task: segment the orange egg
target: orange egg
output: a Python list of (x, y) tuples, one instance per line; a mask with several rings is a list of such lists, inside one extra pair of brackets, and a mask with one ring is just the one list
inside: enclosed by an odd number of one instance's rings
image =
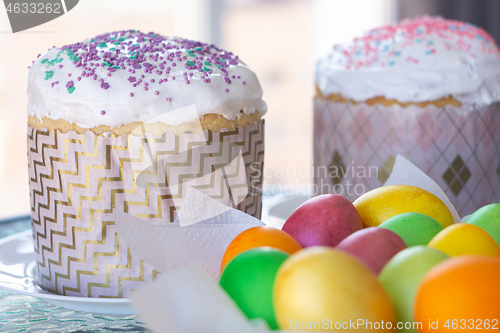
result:
[(283, 251), (289, 254), (291, 254), (303, 248), (294, 238), (284, 231), (272, 227), (264, 226), (258, 226), (246, 230), (233, 239), (227, 248), (222, 259), (221, 266), (221, 273), (229, 262), (236, 256), (241, 253), (252, 248), (265, 246), (275, 248)]
[(433, 332), (433, 333), (458, 331), (463, 332), (492, 329), (495, 325), (500, 328), (500, 259), (486, 256), (466, 255), (446, 260), (431, 269), (425, 276), (421, 282), (416, 293), (414, 307), (415, 321), (423, 324), (418, 331), (422, 333)]

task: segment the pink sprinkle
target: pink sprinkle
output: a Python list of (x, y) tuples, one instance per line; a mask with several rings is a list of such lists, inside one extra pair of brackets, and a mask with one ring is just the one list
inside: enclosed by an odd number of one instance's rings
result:
[(191, 82), (188, 80), (186, 80), (185, 83), (188, 84)]
[(155, 95), (159, 95), (159, 91), (155, 91)]
[(170, 98), (166, 98), (166, 101), (169, 102), (172, 100)]
[(135, 95), (133, 93), (129, 93), (129, 96), (132, 97)]
[(101, 115), (105, 115), (106, 112), (103, 110), (101, 111)]
[(108, 72), (107, 75), (109, 77), (111, 77), (111, 73)]
[(70, 73), (69, 72), (67, 76), (70, 77), (71, 77), (72, 74)]
[(58, 68), (61, 69), (63, 68), (63, 65), (59, 65)]
[(146, 87), (144, 87), (144, 90), (147, 91), (149, 89)]

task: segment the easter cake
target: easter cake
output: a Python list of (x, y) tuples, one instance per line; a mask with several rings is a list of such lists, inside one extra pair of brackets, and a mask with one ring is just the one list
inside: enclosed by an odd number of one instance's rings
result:
[(127, 297), (131, 290), (152, 281), (158, 272), (131, 252), (117, 234), (112, 214), (115, 209), (151, 221), (177, 223), (177, 210), (181, 209), (187, 190), (191, 186), (216, 199), (259, 218), (261, 213), (260, 176), (264, 153), (264, 115), (267, 108), (262, 99), (262, 90), (256, 75), (235, 55), (212, 45), (181, 38), (131, 30), (107, 33), (85, 41), (50, 49), (33, 62), (29, 72), (28, 91), (28, 149), (32, 226), (39, 283), (43, 289), (63, 295), (97, 297)]
[(463, 216), (488, 203), (500, 201), (500, 133), (498, 129), (500, 122), (500, 52), (494, 40), (482, 29), (471, 24), (437, 17), (424, 16), (416, 19), (407, 19), (395, 24), (372, 30), (344, 45), (335, 45), (329, 54), (316, 63), (316, 95), (314, 99), (314, 144), (315, 184), (321, 193), (336, 193), (353, 200), (363, 193), (379, 186), (388, 178), (397, 154), (403, 155), (438, 182)]

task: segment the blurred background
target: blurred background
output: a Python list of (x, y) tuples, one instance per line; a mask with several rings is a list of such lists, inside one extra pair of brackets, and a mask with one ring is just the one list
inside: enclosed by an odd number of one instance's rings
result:
[(82, 0), (73, 10), (55, 20), (23, 32), (12, 34), (6, 12), (0, 9), (0, 104), (0, 219), (29, 213), (29, 203), (26, 146), (26, 95), (28, 67), (36, 56), (54, 45), (61, 46), (114, 30), (137, 29), (146, 32), (152, 31), (165, 35), (173, 35), (213, 43), (237, 55), (257, 73), (264, 91), (264, 99), (268, 105), (266, 121), (265, 191), (307, 193), (312, 183), (312, 102), (314, 94), (314, 64), (319, 57), (324, 56), (334, 44), (345, 42), (369, 29), (407, 17), (413, 17), (425, 14), (440, 14), (446, 17), (468, 21), (485, 28), (498, 40), (500, 36), (500, 0), (260, 0), (144, 0), (140, 2), (127, 0)]

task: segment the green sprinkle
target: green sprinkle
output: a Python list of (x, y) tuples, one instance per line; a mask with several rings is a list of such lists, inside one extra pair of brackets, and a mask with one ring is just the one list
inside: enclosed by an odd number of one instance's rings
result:
[(47, 80), (51, 79), (53, 75), (53, 71), (45, 71), (46, 77), (45, 75), (45, 80)]
[(117, 69), (121, 69), (121, 67), (119, 66), (111, 66)]
[(135, 54), (137, 52), (133, 51), (129, 51), (129, 54)]
[(219, 65), (221, 64), (216, 64), (217, 68), (219, 68), (219, 69), (223, 67), (224, 66)]
[(113, 66), (108, 62), (104, 61), (104, 65), (110, 67), (108, 66)]
[(110, 37), (111, 40), (116, 40), (118, 38), (116, 37)]
[(57, 58), (55, 62), (58, 63), (62, 62), (63, 60), (63, 58)]
[(226, 62), (226, 60), (224, 59), (219, 58), (218, 61), (222, 62)]
[(206, 67), (204, 67), (204, 71), (207, 71), (208, 72), (212, 70)]
[(111, 51), (115, 51), (116, 50), (113, 46), (113, 48), (108, 49)]
[(195, 64), (195, 62), (191, 61), (188, 60), (187, 62), (188, 66), (194, 66)]
[(48, 62), (48, 59), (44, 59), (40, 62), (43, 64)]
[(136, 59), (137, 57), (135, 54), (134, 56), (130, 56), (129, 59)]
[(195, 51), (199, 51), (203, 49), (200, 47), (197, 48), (193, 50)]
[(94, 42), (96, 40), (93, 38), (92, 37), (91, 42)]
[(102, 47), (107, 47), (107, 46), (106, 42), (102, 42), (97, 46)]
[(204, 65), (208, 66), (212, 66), (212, 64), (210, 62), (206, 61), (205, 60)]
[(115, 45), (120, 45), (121, 42), (119, 41), (117, 42), (112, 43)]
[(124, 41), (127, 39), (122, 37), (118, 39), (123, 42)]
[(67, 93), (72, 94), (74, 92), (75, 88), (76, 87), (72, 86), (66, 90), (69, 92)]

